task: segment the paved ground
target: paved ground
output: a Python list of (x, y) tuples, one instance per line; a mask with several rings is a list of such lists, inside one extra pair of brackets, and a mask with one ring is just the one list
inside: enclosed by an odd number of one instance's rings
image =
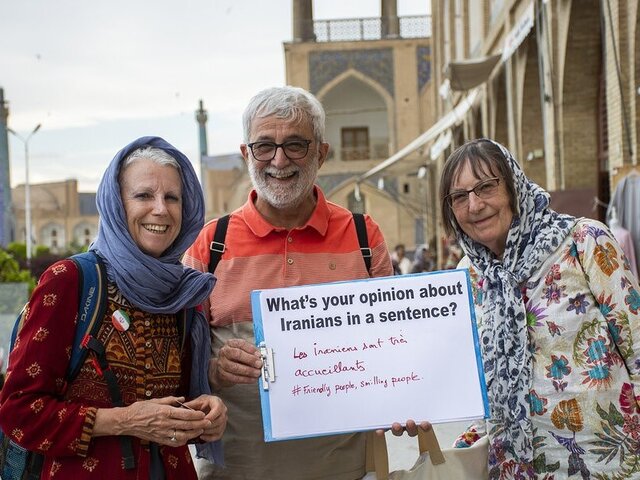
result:
[[(401, 469), (410, 469), (414, 464), (418, 456), (418, 452), (417, 439), (406, 436), (396, 437), (389, 432), (387, 434), (387, 442), (389, 457), (389, 463), (390, 471)], [(435, 425), (434, 428), (441, 448), (451, 447), (455, 438), (471, 423), (470, 421), (459, 422)], [(194, 450), (192, 447), (192, 454), (194, 454)]]
[[(387, 434), (387, 442), (389, 457), (389, 463), (390, 471), (401, 469), (410, 469), (413, 465), (418, 457), (418, 452), (417, 439), (408, 437), (407, 435), (400, 437), (394, 437), (389, 431)], [(434, 428), (441, 448), (446, 448), (451, 447), (455, 438), (472, 422), (468, 421), (460, 422), (435, 425)]]

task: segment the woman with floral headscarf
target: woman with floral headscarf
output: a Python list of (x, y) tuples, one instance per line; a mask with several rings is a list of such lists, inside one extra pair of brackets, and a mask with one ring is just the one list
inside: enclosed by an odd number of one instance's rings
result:
[(447, 233), (454, 235), (466, 254), (459, 266), (470, 270), (486, 381), (491, 411), (485, 428), (490, 440), (488, 464), (490, 478), (566, 478), (573, 475), (583, 478), (640, 478), (640, 405), (633, 385), (640, 383), (640, 296), (638, 282), (631, 273), (627, 259), (606, 226), (597, 221), (560, 214), (549, 208), (549, 194), (527, 178), (509, 151), (492, 140), (480, 139), (468, 142), (453, 152), (444, 165), (440, 186), (442, 215)]
[[(46, 269), (31, 297), (23, 326), (10, 357), (7, 380), (0, 397), (0, 426), (7, 437), (26, 449), (44, 455), (41, 479), (181, 479), (197, 479), (187, 442), (210, 442), (220, 438), (226, 424), (226, 408), (219, 398), (207, 392), (206, 370), (210, 351), (208, 328), (202, 315), (196, 314), (183, 347), (177, 320), (183, 310), (196, 307), (209, 295), (215, 281), (212, 275), (184, 267), (179, 260), (204, 225), (204, 205), (202, 192), (190, 161), (171, 145), (159, 137), (143, 137), (129, 144), (115, 156), (104, 175), (96, 194), (100, 220), (98, 237), (90, 248), (105, 266), (108, 280), (106, 310), (97, 334), (90, 340), (101, 343), (108, 368), (89, 354), (77, 376), (67, 386), (65, 380), (78, 314), (79, 272), (73, 260), (63, 260)], [(107, 369), (114, 376), (121, 399), (113, 394), (114, 386), (105, 373)], [(215, 445), (207, 444), (205, 454), (219, 455)]]

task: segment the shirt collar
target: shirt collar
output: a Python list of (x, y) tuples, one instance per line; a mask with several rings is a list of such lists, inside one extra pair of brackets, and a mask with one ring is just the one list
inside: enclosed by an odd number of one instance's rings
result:
[[(254, 188), (249, 194), (248, 200), (242, 208), (242, 214), (245, 221), (254, 234), (259, 237), (265, 237), (271, 232), (287, 230), (282, 227), (277, 227), (270, 224), (257, 210), (255, 204), (257, 197), (257, 193)], [(328, 227), (330, 212), (328, 204), (322, 190), (316, 185), (314, 185), (314, 192), (317, 202), (311, 216), (306, 223), (306, 224), (295, 229), (302, 230), (310, 226), (323, 236), (326, 234)]]

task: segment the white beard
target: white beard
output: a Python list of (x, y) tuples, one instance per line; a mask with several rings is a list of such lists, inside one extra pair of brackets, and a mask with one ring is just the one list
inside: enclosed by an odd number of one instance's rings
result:
[[(292, 163), (285, 169), (278, 169), (270, 165), (262, 169), (257, 168), (257, 161), (254, 159), (248, 163), (248, 170), (251, 181), (258, 194), (258, 196), (275, 208), (281, 209), (298, 207), (301, 204), (313, 187), (318, 171), (318, 161), (317, 156), (313, 159), (305, 160), (303, 166)], [(284, 185), (276, 184), (271, 177), (285, 177), (297, 172), (297, 181), (292, 184)]]

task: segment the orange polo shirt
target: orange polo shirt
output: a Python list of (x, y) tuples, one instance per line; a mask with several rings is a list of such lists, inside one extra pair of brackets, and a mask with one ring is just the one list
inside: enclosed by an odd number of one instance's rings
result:
[[(351, 212), (326, 200), (322, 191), (316, 186), (317, 205), (305, 226), (289, 230), (269, 224), (255, 208), (256, 191), (252, 191), (247, 202), (231, 215), (225, 241), (226, 248), (215, 271), (218, 281), (205, 307), (212, 327), (214, 357), (229, 338), (242, 338), (254, 343), (250, 296), (252, 290), (276, 288), (365, 278), (369, 277), (361, 252)], [(223, 438), (226, 468), (215, 472), (215, 479), (252, 478), (353, 480), (364, 476), (364, 442), (359, 434), (322, 437), (299, 440), (267, 443), (263, 439), (262, 420), (257, 385), (237, 385), (218, 392), (228, 408), (228, 425)], [(365, 215), (369, 246), (372, 250), (371, 277), (392, 276), (393, 270), (387, 247), (378, 226), (370, 217)], [(198, 270), (207, 271), (210, 246), (218, 220), (214, 220), (206, 224), (192, 247), (186, 252), (183, 263)]]
[[(326, 200), (320, 188), (316, 187), (317, 205), (309, 220), (304, 226), (290, 230), (270, 225), (257, 210), (254, 204), (257, 194), (252, 191), (247, 202), (240, 208), (232, 213), (225, 241), (226, 248), (215, 272), (218, 281), (212, 292), (209, 305), (205, 308), (212, 326), (219, 327), (242, 322), (251, 322), (250, 292), (255, 289), (266, 289), (356, 279), (368, 278), (351, 212)], [(371, 277), (392, 275), (393, 271), (387, 247), (378, 226), (370, 217), (365, 215), (369, 244), (372, 251)], [(186, 253), (183, 260), (184, 264), (201, 271), (207, 271), (210, 254), (209, 248), (217, 223), (217, 219), (207, 223), (193, 245)]]

